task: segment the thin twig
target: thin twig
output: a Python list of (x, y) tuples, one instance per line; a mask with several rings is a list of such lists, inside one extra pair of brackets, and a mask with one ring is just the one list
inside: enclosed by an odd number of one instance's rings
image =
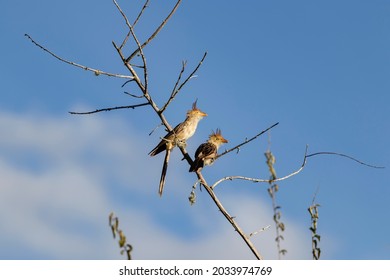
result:
[(185, 70), (185, 69), (187, 62), (188, 61), (182, 61), (182, 67), (177, 80), (171, 93), (170, 97), (161, 110), (162, 111), (164, 111), (172, 100), (173, 100), (176, 94), (175, 93), (179, 83), (180, 83), (181, 78)]
[(128, 95), (135, 98), (143, 98), (143, 96), (140, 96), (133, 94), (130, 93), (125, 91), (124, 93), (127, 95)]
[(211, 187), (211, 189), (213, 189), (219, 184), (225, 181), (239, 180), (243, 180), (250, 181), (256, 183), (271, 183), (280, 181), (285, 180), (291, 177), (296, 175), (302, 171), (306, 164), (307, 160), (307, 154), (308, 146), (306, 146), (306, 148), (303, 162), (299, 169), (283, 177), (278, 178), (274, 179), (264, 179), (256, 178), (241, 176), (227, 176), (220, 179), (214, 183)]
[(255, 235), (265, 231), (266, 230), (268, 230), (271, 226), (272, 225), (268, 225), (260, 229), (249, 234), (249, 237), (251, 237)]
[(198, 70), (203, 63), (207, 55), (207, 53), (206, 51), (198, 64), (195, 68), (182, 84), (180, 84), (180, 86), (176, 88), (176, 84), (174, 90), (172, 92), (171, 96), (175, 97), (178, 93), (189, 80), (194, 77), (194, 75)]
[(319, 191), (319, 185), (316, 189), (316, 190), (313, 196), (312, 203), (311, 203), (313, 206), (316, 199), (317, 195)]
[(134, 81), (134, 79), (130, 79), (132, 80), (128, 80), (122, 84), (121, 88), (122, 86), (122, 88), (129, 83)]
[(150, 43), (166, 24), (167, 22), (170, 18), (175, 12), (179, 6), (182, 0), (178, 0), (177, 2), (171, 11), (168, 15), (160, 25), (150, 37), (137, 49), (126, 59), (126, 62), (128, 62), (143, 49), (146, 45)]
[(162, 123), (161, 123), (153, 129), (149, 134), (150, 137), (154, 132), (156, 130), (161, 126), (164, 124)]
[(131, 34), (131, 33), (129, 30), (128, 32), (119, 48), (122, 49), (124, 47), (128, 40)]
[[(141, 17), (144, 11), (148, 6), (149, 0), (146, 0), (146, 1), (138, 15), (136, 19), (132, 25), (134, 27), (137, 23)], [(131, 34), (131, 33), (130, 29), (123, 41), (119, 48), (122, 49), (124, 47), (128, 40)]]
[[(250, 181), (256, 183), (269, 183), (276, 182), (288, 179), (289, 178), (296, 175), (302, 171), (306, 164), (309, 157), (325, 154), (328, 155), (336, 155), (348, 158), (349, 159), (353, 160), (363, 165), (373, 168), (382, 169), (386, 167), (370, 165), (365, 163), (350, 156), (344, 154), (332, 152), (320, 152), (314, 153), (307, 155), (308, 146), (306, 146), (306, 149), (304, 159), (302, 164), (300, 168), (294, 172), (283, 177), (278, 178), (274, 179), (263, 179), (241, 176), (227, 176), (221, 179), (214, 183), (211, 187), (213, 189), (219, 184), (225, 181), (232, 180), (243, 180)], [(233, 149), (229, 150), (230, 151)]]
[(150, 105), (148, 102), (146, 103), (145, 103), (133, 105), (122, 106), (114, 107), (99, 109), (93, 111), (83, 112), (79, 112), (69, 111), (70, 114), (74, 114), (81, 115), (92, 114), (107, 111), (117, 110), (122, 109), (135, 109), (135, 108), (143, 106)]
[(146, 1), (140, 12), (132, 25), (134, 27), (137, 23), (141, 17), (144, 11), (148, 6), (149, 0), (146, 0)]
[(112, 77), (129, 79), (131, 80), (135, 77), (131, 76), (111, 73), (103, 71), (89, 67), (70, 61), (62, 58), (44, 47), (35, 41), (30, 35), (26, 34), (24, 35), (34, 44), (57, 59), (63, 62), (68, 64), (82, 69), (85, 70), (93, 72), (96, 75), (104, 75)]
[(237, 149), (237, 150), (242, 146), (254, 140), (263, 134), (279, 124), (279, 122), (276, 123), (264, 130), (259, 133), (253, 137), (249, 139), (248, 139), (234, 147), (225, 151), (217, 156), (216, 159), (224, 155)]
[(207, 55), (207, 52), (205, 52), (202, 58), (196, 67), (186, 79), (179, 85), (182, 75), (185, 69), (186, 63), (187, 62), (183, 62), (181, 71), (180, 72), (179, 76), (176, 83), (168, 100), (163, 107), (162, 106), (161, 112), (163, 112), (173, 100), (183, 87), (190, 79), (194, 77), (194, 75), (198, 70), (204, 61)]
[[(130, 23), (127, 17), (119, 5), (116, 0), (113, 0), (113, 1), (119, 12), (120, 12), (124, 19), (126, 23), (133, 38), (137, 45), (143, 62), (143, 66), (144, 80), (144, 85), (145, 91), (147, 91), (148, 85), (148, 73), (146, 59), (143, 52), (141, 45), (134, 31), (133, 27)], [(126, 63), (127, 65), (129, 61), (127, 59)]]
[(316, 153), (315, 153), (307, 155), (307, 157), (310, 157), (318, 155), (335, 155), (343, 157), (345, 157), (359, 163), (360, 164), (373, 168), (380, 169), (386, 168), (383, 166), (376, 166), (365, 163), (357, 159), (352, 157), (345, 154), (334, 152), (318, 152)]

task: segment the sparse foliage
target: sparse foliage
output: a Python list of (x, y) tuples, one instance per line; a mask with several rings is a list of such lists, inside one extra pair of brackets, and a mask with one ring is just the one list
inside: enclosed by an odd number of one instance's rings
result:
[(311, 219), (311, 225), (310, 229), (312, 238), (312, 255), (314, 260), (318, 260), (320, 259), (321, 249), (319, 248), (319, 244), (321, 236), (317, 233), (317, 227), (319, 216), (318, 211), (318, 207), (320, 207), (319, 203), (315, 203), (316, 193), (313, 198), (313, 200), (311, 205), (308, 209)]
[(278, 184), (275, 183), (274, 180), (277, 179), (276, 172), (274, 165), (276, 160), (274, 156), (270, 150), (265, 151), (266, 162), (270, 172), (270, 179), (269, 183), (270, 187), (267, 189), (270, 196), (272, 200), (273, 212), (273, 219), (275, 224), (276, 234), (275, 242), (276, 241), (278, 253), (278, 258), (281, 259), (281, 256), (286, 254), (288, 250), (281, 248), (281, 241), (285, 239), (282, 233), (285, 229), (285, 226), (283, 222), (281, 222), (281, 216), (282, 214), (280, 210), (281, 208), (276, 202), (276, 193), (278, 192), (279, 188)]
[(125, 235), (121, 229), (119, 229), (119, 218), (115, 216), (113, 212), (111, 212), (109, 216), (109, 225), (112, 231), (113, 237), (115, 240), (118, 236), (118, 244), (121, 250), (120, 252), (122, 255), (126, 252), (127, 259), (129, 260), (133, 259), (131, 257), (131, 253), (133, 249), (132, 245), (129, 244)]

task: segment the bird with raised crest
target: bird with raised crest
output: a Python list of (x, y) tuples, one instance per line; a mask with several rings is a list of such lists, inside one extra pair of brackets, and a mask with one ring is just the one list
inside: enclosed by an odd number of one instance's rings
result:
[(199, 121), (204, 118), (207, 114), (198, 109), (196, 105), (197, 101), (194, 101), (193, 105), (191, 110), (187, 111), (186, 118), (183, 122), (179, 124), (172, 130), (165, 135), (159, 143), (149, 154), (150, 156), (154, 156), (164, 151), (166, 151), (165, 157), (162, 170), (159, 187), (159, 192), (160, 196), (162, 195), (165, 183), (165, 179), (169, 160), (172, 149), (177, 145), (182, 146), (186, 145), (186, 140), (193, 136), (197, 128)]
[(195, 159), (188, 172), (195, 172), (202, 169), (205, 165), (211, 165), (215, 161), (219, 147), (223, 144), (229, 142), (222, 136), (220, 128), (218, 129), (210, 135), (208, 141), (200, 145), (197, 149), (195, 153)]

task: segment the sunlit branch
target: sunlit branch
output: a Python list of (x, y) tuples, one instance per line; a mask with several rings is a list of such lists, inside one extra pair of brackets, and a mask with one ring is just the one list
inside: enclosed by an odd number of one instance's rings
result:
[(267, 179), (255, 178), (243, 176), (227, 176), (220, 179), (211, 186), (211, 189), (213, 189), (219, 184), (225, 181), (239, 180), (243, 180), (250, 181), (256, 183), (271, 183), (280, 181), (285, 180), (300, 173), (304, 168), (306, 164), (307, 160), (307, 152), (308, 146), (306, 146), (306, 148), (303, 162), (299, 169), (285, 176), (279, 178), (273, 179)]

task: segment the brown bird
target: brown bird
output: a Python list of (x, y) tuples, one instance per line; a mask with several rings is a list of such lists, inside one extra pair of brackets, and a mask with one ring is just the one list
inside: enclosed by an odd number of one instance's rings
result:
[(207, 142), (200, 145), (197, 149), (195, 153), (195, 159), (189, 170), (189, 172), (195, 172), (202, 169), (203, 167), (207, 165), (211, 165), (215, 160), (217, 155), (218, 149), (221, 145), (228, 142), (221, 134), (221, 130), (217, 128), (216, 132), (214, 132), (210, 135), (208, 140)]
[(159, 187), (159, 193), (161, 197), (163, 190), (165, 184), (165, 180), (170, 154), (173, 148), (177, 145), (182, 146), (186, 144), (185, 142), (192, 136), (193, 136), (197, 128), (198, 122), (204, 117), (208, 115), (203, 112), (196, 107), (196, 100), (193, 104), (192, 109), (187, 112), (186, 119), (182, 123), (178, 124), (175, 128), (162, 138), (160, 142), (149, 154), (150, 156), (154, 156), (162, 152), (162, 151), (166, 151), (165, 157), (162, 170)]

